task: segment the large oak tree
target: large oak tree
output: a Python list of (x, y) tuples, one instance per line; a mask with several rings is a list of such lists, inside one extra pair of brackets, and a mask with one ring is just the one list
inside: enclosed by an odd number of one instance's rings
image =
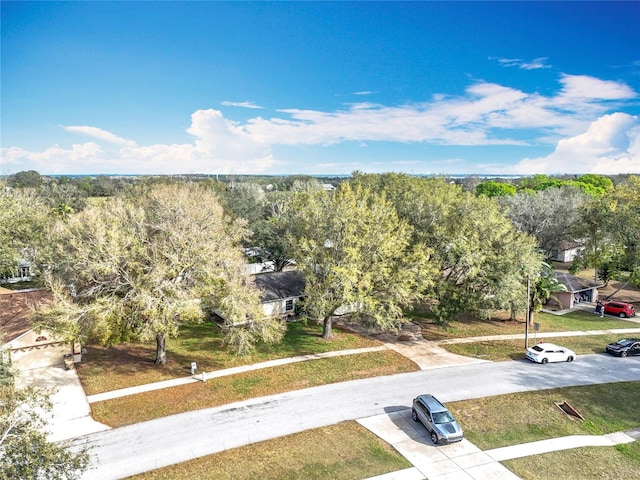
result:
[(190, 184), (147, 186), (134, 195), (109, 199), (57, 223), (51, 234), (52, 249), (50, 253), (51, 269), (45, 278), (56, 299), (52, 305), (38, 312), (36, 318), (42, 326), (63, 333), (69, 338), (83, 341), (94, 339), (107, 344), (130, 338), (156, 341), (156, 363), (166, 363), (166, 338), (177, 335), (179, 326), (186, 322), (199, 322), (204, 318), (206, 309), (214, 307), (227, 323), (228, 340), (241, 353), (247, 352), (256, 340), (278, 341), (283, 331), (277, 322), (263, 318), (258, 292), (247, 272), (240, 244), (247, 232), (245, 221), (228, 219), (214, 192)]
[(305, 278), (305, 301), (309, 314), (323, 323), (323, 338), (331, 338), (332, 316), (341, 309), (352, 311), (352, 318), (370, 322), (384, 329), (396, 328), (403, 320), (403, 307), (409, 306), (419, 295), (420, 288), (435, 274), (428, 263), (429, 250), (421, 245), (411, 245), (411, 228), (407, 221), (400, 220), (394, 208), (383, 196), (360, 187), (352, 188), (348, 183), (343, 183), (333, 194), (322, 190), (299, 192), (293, 198), (290, 212), (291, 230), (295, 259)]

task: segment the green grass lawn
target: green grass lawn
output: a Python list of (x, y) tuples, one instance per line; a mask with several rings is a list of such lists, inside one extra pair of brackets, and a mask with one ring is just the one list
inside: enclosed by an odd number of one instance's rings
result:
[[(469, 440), (483, 450), (568, 435), (585, 434), (599, 435), (640, 427), (640, 412), (638, 401), (640, 397), (640, 381), (566, 388), (513, 394), (452, 403), (448, 405), (461, 423)], [(589, 447), (556, 452), (506, 461), (504, 465), (525, 480), (540, 480), (552, 478), (571, 480), (635, 479), (640, 477), (640, 442), (636, 441), (630, 444), (613, 447)], [(560, 410), (555, 404), (565, 400), (583, 416), (583, 421), (571, 418)]]
[(324, 480), (328, 479), (343, 480), (359, 480), (411, 467), (410, 463), (383, 441), (355, 422), (344, 422), (335, 425), (303, 432), (223, 452), (169, 467), (130, 477), (139, 480), (184, 480), (188, 479), (211, 480)]
[(130, 342), (107, 347), (92, 345), (87, 346), (87, 353), (77, 368), (83, 387), (88, 395), (190, 375), (190, 366), (193, 361), (197, 362), (198, 372), (208, 372), (243, 365), (247, 365), (275, 359), (331, 351), (379, 346), (380, 342), (334, 329), (332, 339), (328, 341), (321, 338), (322, 329), (320, 325), (300, 322), (287, 323), (287, 332), (282, 342), (276, 345), (257, 345), (254, 354), (243, 356), (231, 355), (225, 347), (219, 327), (210, 322), (200, 324), (182, 326), (178, 338), (167, 339), (167, 363), (163, 366), (154, 364), (155, 352), (155, 343)]
[(502, 463), (520, 477), (526, 480), (548, 480), (552, 478), (567, 480), (611, 480), (634, 479), (640, 478), (640, 442), (636, 441), (630, 444), (613, 447), (590, 447), (547, 453), (542, 455), (513, 459)]
[[(451, 344), (442, 345), (443, 348), (452, 353), (494, 361), (519, 360), (525, 358), (524, 340), (494, 340), (469, 343)], [(584, 354), (603, 353), (607, 344), (625, 337), (623, 335), (606, 334), (608, 335), (595, 335), (560, 337), (542, 338), (531, 335), (529, 339), (529, 346), (542, 342), (551, 342), (572, 349), (579, 355)]]
[[(518, 393), (450, 403), (448, 406), (463, 426), (466, 438), (483, 450), (568, 435), (581, 434), (595, 434), (600, 435), (640, 427), (640, 410), (638, 402), (640, 395), (640, 382), (622, 382), (611, 384), (593, 385)], [(577, 420), (565, 414), (556, 404), (565, 400), (583, 416), (584, 421)]]
[[(512, 321), (505, 319), (495, 318), (491, 320), (483, 320), (465, 319), (444, 325), (437, 324), (433, 320), (421, 315), (414, 313), (412, 319), (421, 326), (423, 337), (428, 340), (435, 341), (454, 338), (514, 334), (525, 334), (525, 321)], [(640, 328), (640, 324), (635, 323), (608, 316), (602, 318), (589, 312), (579, 311), (574, 311), (561, 315), (557, 315), (540, 312), (535, 315), (534, 322), (539, 324), (539, 332), (588, 331), (633, 328)]]

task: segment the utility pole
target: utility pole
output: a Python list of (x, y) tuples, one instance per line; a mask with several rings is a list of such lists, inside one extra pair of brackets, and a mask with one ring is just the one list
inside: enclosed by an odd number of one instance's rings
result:
[(525, 326), (525, 350), (528, 349), (528, 335), (529, 331), (530, 313), (530, 275), (527, 275), (527, 308)]

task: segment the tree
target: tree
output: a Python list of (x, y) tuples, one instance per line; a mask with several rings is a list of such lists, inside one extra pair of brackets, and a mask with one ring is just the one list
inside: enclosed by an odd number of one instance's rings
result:
[(22, 171), (11, 175), (7, 177), (7, 183), (10, 187), (19, 188), (25, 188), (38, 189), (42, 183), (42, 178), (40, 174), (36, 171), (31, 170), (29, 171)]
[(282, 271), (285, 267), (291, 263), (292, 257), (290, 245), (287, 239), (287, 234), (290, 228), (288, 218), (289, 205), (292, 195), (290, 192), (271, 192), (267, 195), (265, 211), (266, 218), (256, 221), (251, 227), (253, 233), (246, 245), (257, 251), (261, 261), (272, 261), (276, 272)]
[(592, 266), (597, 270), (614, 261), (620, 268), (631, 272), (631, 280), (640, 283), (640, 176), (632, 175), (627, 181), (619, 184), (602, 197), (592, 199), (584, 207), (580, 226), (579, 235), (586, 240), (584, 255), (580, 260), (584, 265)]
[(608, 286), (609, 282), (613, 279), (617, 278), (620, 274), (619, 261), (618, 263), (617, 259), (613, 259), (603, 264), (597, 270), (597, 278), (600, 280), (605, 282), (605, 286)]
[(135, 196), (117, 197), (88, 208), (64, 222), (60, 221), (51, 233), (53, 250), (50, 254), (51, 271), (45, 279), (54, 296), (53, 305), (40, 307), (34, 318), (39, 326), (63, 334), (68, 340), (97, 340), (108, 345), (131, 337), (156, 341), (156, 364), (166, 363), (166, 338), (177, 335), (180, 324), (202, 321), (208, 309), (216, 308), (226, 321), (229, 342), (241, 353), (246, 353), (256, 340), (275, 341), (281, 339), (282, 329), (278, 322), (263, 318), (258, 291), (247, 273), (240, 242), (247, 232), (244, 221), (233, 221), (226, 217), (216, 195), (195, 185), (176, 184), (170, 185), (147, 186)]
[(540, 248), (544, 253), (546, 259), (550, 258), (561, 249), (561, 245), (565, 242), (572, 242), (578, 237), (576, 230), (583, 220), (583, 208), (590, 201), (590, 197), (574, 187), (567, 186), (559, 188), (548, 188), (535, 193), (519, 193), (513, 196), (504, 196), (498, 197), (499, 203), (505, 208), (507, 216), (519, 231), (530, 234), (536, 238)]
[(259, 184), (246, 182), (237, 182), (231, 183), (223, 196), (225, 203), (225, 207), (229, 212), (233, 212), (237, 218), (245, 219), (250, 226), (264, 218), (265, 196), (265, 192)]
[(411, 228), (406, 221), (399, 220), (394, 208), (383, 196), (357, 186), (352, 188), (348, 183), (342, 183), (334, 193), (328, 193), (322, 190), (299, 192), (293, 198), (292, 242), (297, 263), (305, 278), (305, 305), (309, 313), (323, 323), (323, 339), (331, 338), (332, 317), (341, 306), (351, 309), (355, 320), (367, 321), (383, 329), (394, 328), (403, 321), (403, 308), (419, 297), (419, 291), (434, 272), (428, 261), (429, 249), (421, 245), (410, 246)]
[(422, 291), (430, 306), (431, 313), (442, 323), (453, 320), (463, 311), (485, 316), (491, 309), (520, 307), (526, 299), (522, 272), (524, 267), (537, 271), (541, 260), (536, 250), (535, 241), (528, 235), (517, 232), (493, 199), (468, 192), (439, 178), (423, 178), (397, 174), (365, 175), (359, 174), (352, 182), (383, 193), (395, 207), (401, 217), (413, 227), (412, 241), (414, 245), (427, 245), (431, 250), (430, 262), (437, 273), (423, 287)]
[(547, 264), (542, 264), (542, 270), (535, 276), (529, 278), (530, 284), (530, 297), (528, 317), (529, 326), (532, 326), (534, 322), (534, 314), (540, 311), (549, 299), (555, 298), (555, 293), (568, 291), (566, 286), (558, 282), (552, 268)]
[(14, 190), (5, 189), (0, 182), (0, 270), (11, 272), (21, 260), (33, 261), (39, 245), (42, 241), (47, 222), (47, 209), (40, 198), (34, 191), (26, 189)]
[(630, 271), (636, 283), (640, 283), (640, 176), (634, 175), (629, 177), (628, 181), (617, 185), (615, 189), (604, 197), (607, 208), (604, 224), (609, 240), (622, 260), (622, 266)]
[(490, 181), (483, 182), (477, 185), (475, 190), (477, 195), (485, 195), (489, 197), (503, 196), (508, 195), (514, 195), (516, 192), (516, 187), (510, 184), (488, 180)]
[(607, 192), (613, 189), (613, 181), (608, 177), (602, 175), (594, 174), (584, 174), (579, 176), (575, 181), (586, 184), (590, 184), (594, 186), (603, 190), (603, 192)]
[(46, 393), (34, 387), (16, 388), (12, 371), (6, 357), (0, 351), (0, 480), (29, 479), (73, 480), (80, 477), (89, 464), (89, 456), (86, 447), (75, 451), (67, 444), (52, 443), (47, 441), (45, 413), (51, 410), (51, 403)]
[(71, 183), (61, 183), (54, 182), (41, 186), (39, 193), (46, 205), (50, 207), (56, 214), (68, 214), (74, 211), (79, 211), (86, 207), (87, 199), (86, 193)]

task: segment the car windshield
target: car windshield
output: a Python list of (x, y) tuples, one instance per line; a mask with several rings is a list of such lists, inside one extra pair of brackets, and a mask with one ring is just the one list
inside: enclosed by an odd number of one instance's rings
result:
[(625, 347), (631, 346), (634, 342), (635, 341), (625, 339), (620, 341), (616, 343), (618, 343), (618, 345)]
[(543, 348), (537, 345), (534, 346), (530, 348), (533, 348), (531, 349), (537, 352), (542, 352), (543, 350)]
[(433, 413), (433, 420), (435, 424), (438, 424), (449, 423), (455, 420), (454, 419), (451, 414), (447, 411), (443, 411), (445, 412), (439, 412)]

